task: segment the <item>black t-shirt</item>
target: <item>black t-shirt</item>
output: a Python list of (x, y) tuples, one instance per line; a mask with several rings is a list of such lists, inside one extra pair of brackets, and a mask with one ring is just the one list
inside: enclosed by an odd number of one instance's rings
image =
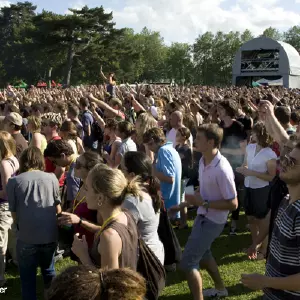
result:
[(251, 118), (245, 115), (246, 116), (240, 117), (236, 120), (241, 123), (244, 127), (245, 132), (246, 131), (248, 131), (252, 130), (252, 122)]
[(279, 177), (280, 176), (276, 176), (273, 180), (270, 185), (270, 190), (267, 205), (268, 203), (268, 207), (271, 211), (270, 219), (269, 232), (268, 246), (267, 250), (267, 254), (268, 256), (270, 243), (274, 226), (275, 220), (277, 216), (278, 210), (281, 203), (288, 193), (288, 189), (286, 183), (282, 181)]
[[(243, 124), (235, 120), (234, 120), (231, 126), (225, 128), (223, 122), (220, 123), (220, 127), (224, 128), (223, 129), (223, 140), (221, 146), (221, 150), (222, 148), (231, 149), (239, 149), (240, 147), (240, 143), (245, 140), (247, 140), (247, 134), (244, 128)], [(243, 162), (243, 155), (239, 155), (223, 154), (228, 160), (235, 171), (235, 168), (240, 167)]]
[(181, 158), (182, 166), (182, 178), (188, 178), (189, 176), (189, 169), (191, 168), (192, 164), (192, 153), (191, 148), (187, 145), (182, 145), (184, 146), (177, 145), (175, 148), (179, 154)]

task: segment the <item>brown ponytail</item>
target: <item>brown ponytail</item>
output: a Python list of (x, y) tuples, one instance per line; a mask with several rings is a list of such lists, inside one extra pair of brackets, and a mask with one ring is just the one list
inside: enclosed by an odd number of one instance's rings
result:
[(132, 179), (133, 180), (128, 181), (127, 187), (124, 190), (122, 195), (124, 200), (126, 196), (126, 195), (130, 194), (134, 196), (135, 197), (139, 197), (141, 193), (142, 190), (140, 182), (141, 178), (138, 176), (137, 176)]
[(144, 299), (146, 291), (146, 286), (145, 279), (136, 272), (128, 269), (99, 270), (93, 267), (78, 266), (68, 268), (64, 271), (53, 280), (51, 286), (46, 295), (46, 300), (80, 300), (84, 299), (95, 300), (140, 300)]

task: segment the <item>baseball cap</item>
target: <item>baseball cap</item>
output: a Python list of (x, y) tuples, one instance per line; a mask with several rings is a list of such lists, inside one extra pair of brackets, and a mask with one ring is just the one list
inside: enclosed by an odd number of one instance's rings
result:
[(15, 112), (13, 112), (9, 113), (5, 118), (5, 121), (8, 121), (13, 124), (18, 126), (22, 126), (23, 122), (22, 116), (19, 114)]

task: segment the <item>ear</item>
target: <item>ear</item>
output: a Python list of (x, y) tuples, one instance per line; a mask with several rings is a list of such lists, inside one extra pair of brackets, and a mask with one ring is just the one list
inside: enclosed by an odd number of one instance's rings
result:
[(210, 145), (212, 148), (216, 148), (214, 146), (214, 140), (208, 140), (209, 147)]
[(63, 152), (61, 155), (61, 159), (65, 159), (66, 157), (66, 156)]

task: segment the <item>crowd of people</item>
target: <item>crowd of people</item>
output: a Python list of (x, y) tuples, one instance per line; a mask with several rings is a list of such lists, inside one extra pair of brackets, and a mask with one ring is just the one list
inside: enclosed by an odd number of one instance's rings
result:
[[(106, 85), (63, 88), (17, 90), (9, 86), (0, 95), (0, 177), (0, 287), (5, 286), (5, 266), (9, 256), (19, 269), (22, 289), (22, 300), (36, 300), (36, 268), (41, 267), (46, 300), (101, 299), (139, 300), (149, 293), (149, 278), (140, 272), (140, 240), (167, 271), (176, 271), (176, 260), (170, 262), (170, 240), (177, 237), (159, 234), (163, 212), (167, 212), (172, 230), (187, 230), (188, 209), (197, 207), (197, 216), (182, 255), (178, 268), (185, 273), (192, 299), (199, 300), (209, 297), (227, 297), (228, 293), (211, 250), (212, 243), (219, 237), (227, 223), (233, 236), (238, 232), (240, 210), (244, 209), (252, 239), (246, 252), (249, 259), (266, 260), (266, 274), (244, 274), (240, 280), (248, 289), (263, 290), (265, 300), (300, 300), (300, 127), (300, 92), (279, 87), (231, 87), (223, 88), (199, 86), (139, 85), (117, 85), (115, 75), (110, 73), (107, 77), (100, 71)], [(56, 277), (54, 262), (69, 255), (79, 265), (67, 269)], [(207, 270), (214, 283), (214, 288), (203, 290), (201, 273), (198, 268)]]

